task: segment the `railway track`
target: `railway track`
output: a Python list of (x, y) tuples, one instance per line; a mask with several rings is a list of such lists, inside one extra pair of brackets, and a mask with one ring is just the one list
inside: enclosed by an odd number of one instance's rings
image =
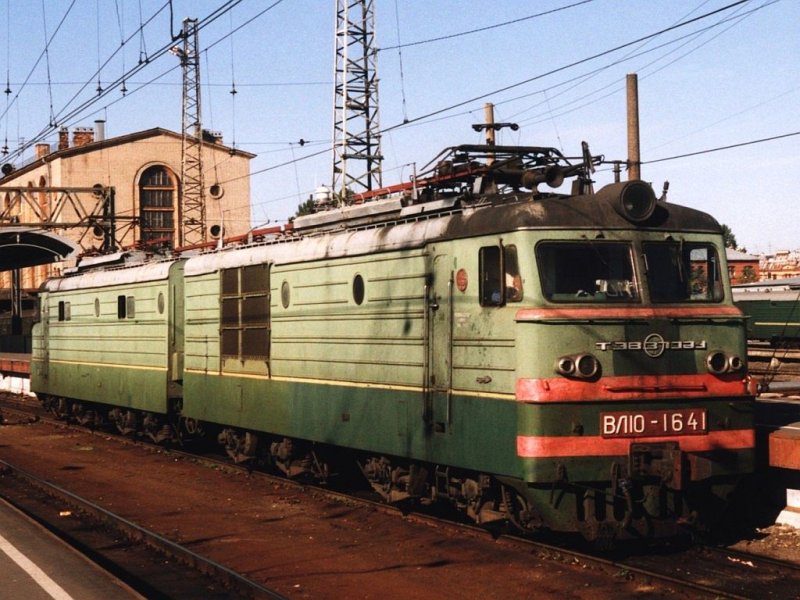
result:
[(684, 585), (694, 585), (697, 591), (713, 594), (719, 597), (741, 599), (796, 598), (800, 583), (800, 565), (759, 555), (739, 551), (728, 548), (697, 544), (684, 551), (665, 555), (641, 555), (628, 557), (621, 563), (627, 568), (641, 569), (645, 572), (657, 571), (666, 579), (674, 577), (675, 582)]
[[(218, 563), (196, 553), (186, 547), (155, 533), (63, 488), (0, 460), (0, 472), (5, 480), (0, 490), (0, 496), (78, 549), (147, 598), (169, 598), (202, 597), (208, 599), (249, 599), (286, 600), (284, 596), (245, 577)], [(166, 565), (166, 573), (157, 573)]]
[[(610, 576), (649, 582), (690, 591), (693, 597), (746, 598), (791, 597), (800, 586), (800, 567), (794, 564), (723, 548), (696, 546), (677, 549), (664, 554), (663, 548), (614, 558), (593, 552), (581, 551), (550, 541), (518, 537), (501, 531), (493, 531), (498, 543), (516, 548), (521, 552), (536, 555), (548, 560), (591, 568)], [(314, 490), (332, 501), (367, 505), (372, 510), (395, 515), (404, 514), (405, 518), (439, 528), (456, 529), (472, 535), (487, 536), (486, 529), (455, 521), (425, 512), (404, 513), (400, 508), (324, 488)], [(267, 473), (252, 471), (224, 460), (171, 450), (170, 455), (204, 463), (215, 468), (244, 472), (267, 485), (277, 482), (281, 485), (300, 488), (308, 487)], [(4, 398), (0, 405), (7, 421), (15, 420), (22, 422), (39, 419), (65, 427), (63, 422), (49, 419), (37, 405), (29, 401), (15, 402)], [(119, 436), (118, 439), (128, 444), (147, 446), (150, 445)], [(280, 597), (265, 595), (270, 592), (256, 589), (254, 597)], [(79, 430), (85, 428), (70, 425)]]
[(800, 362), (800, 348), (796, 346), (773, 346), (767, 343), (757, 342), (750, 341), (747, 348), (748, 357), (759, 360), (775, 358), (789, 362)]
[(753, 376), (774, 378), (778, 380), (795, 378), (800, 377), (800, 349), (794, 348), (774, 348), (764, 343), (749, 343), (748, 348), (748, 355), (749, 371)]

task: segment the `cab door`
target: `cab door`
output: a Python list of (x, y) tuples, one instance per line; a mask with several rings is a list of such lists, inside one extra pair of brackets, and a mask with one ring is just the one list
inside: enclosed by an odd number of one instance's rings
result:
[[(31, 374), (33, 379), (39, 378), (38, 382), (34, 381), (34, 388), (41, 386), (48, 380), (49, 374), (50, 343), (49, 310), (49, 294), (43, 293), (38, 300), (39, 304), (39, 310), (38, 321), (33, 325), (32, 336), (34, 343), (32, 346), (32, 354), (31, 369), (35, 372)], [(43, 391), (44, 387), (38, 388)]]
[(432, 248), (431, 251), (425, 297), (425, 308), (427, 329), (426, 374), (425, 388), (426, 402), (424, 415), (426, 423), (433, 433), (442, 434), (448, 432), (452, 421), (452, 401), (453, 287), (453, 272), (450, 266), (450, 257)]

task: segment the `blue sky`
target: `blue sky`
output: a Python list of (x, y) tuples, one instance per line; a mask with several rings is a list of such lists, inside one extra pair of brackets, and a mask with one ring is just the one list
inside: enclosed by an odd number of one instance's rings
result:
[[(502, 131), (499, 143), (558, 147), (566, 156), (579, 156), (581, 141), (587, 141), (593, 153), (624, 161), (627, 154), (625, 74), (638, 73), (643, 176), (659, 191), (666, 179), (670, 182), (669, 200), (706, 210), (731, 227), (740, 245), (755, 253), (800, 248), (796, 227), (800, 189), (800, 134), (799, 102), (800, 0), (751, 0), (732, 6), (736, 0), (535, 0), (375, 0), (378, 66), (384, 185), (409, 179), (414, 163), (420, 168), (448, 146), (482, 141), (470, 126), (483, 120), (484, 102), (495, 103), (496, 121), (519, 122), (518, 132)], [(0, 4), (0, 21), (7, 47), (0, 46), (0, 77), (8, 77), (11, 91), (0, 124), (0, 138), (13, 150), (45, 131), (45, 141), (56, 142), (47, 125), (91, 126), (96, 118), (105, 118), (108, 137), (157, 126), (181, 131), (181, 75), (177, 59), (169, 53), (156, 57), (186, 16), (202, 20), (226, 3), (236, 6), (200, 31), (203, 127), (223, 132), (224, 142), (259, 155), (252, 162), (252, 225), (285, 221), (318, 185), (331, 182), (332, 154), (291, 162), (324, 149), (332, 137), (334, 0), (292, 0), (268, 1), (172, 0), (172, 16), (166, 0), (6, 0)], [(147, 57), (148, 61), (126, 81), (127, 93), (110, 84)], [(610, 170), (595, 174), (599, 185), (612, 181)], [(462, 105), (428, 119), (420, 117), (454, 105)], [(100, 99), (96, 94), (98, 65), (100, 86), (109, 91)], [(716, 11), (720, 12), (685, 26), (674, 26)], [(659, 160), (692, 153), (702, 154), (673, 160)], [(136, 29), (150, 18), (141, 36)], [(751, 142), (785, 135), (770, 142)], [(704, 151), (736, 145), (725, 151)]]

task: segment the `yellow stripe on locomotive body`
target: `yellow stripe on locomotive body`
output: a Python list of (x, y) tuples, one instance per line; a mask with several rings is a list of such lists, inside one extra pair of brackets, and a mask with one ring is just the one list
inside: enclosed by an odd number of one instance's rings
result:
[(748, 316), (747, 329), (748, 338), (755, 341), (770, 342), (773, 346), (796, 347), (800, 344), (800, 277), (789, 278), (737, 285), (733, 286), (734, 302)]
[[(407, 386), (389, 385), (378, 383), (343, 381), (309, 378), (299, 378), (272, 376), (252, 373), (218, 373), (189, 369), (184, 370), (192, 374), (225, 377), (237, 377), (245, 379), (254, 379), (258, 380), (333, 386), (364, 388), (379, 390), (423, 393), (425, 389), (421, 386)], [(469, 396), (479, 398), (506, 400), (516, 400), (515, 394), (487, 393), (453, 389), (453, 393), (460, 396)]]
[[(557, 529), (586, 530), (623, 498), (618, 528), (643, 528), (654, 514), (676, 523), (683, 500), (722, 496), (735, 480), (753, 469), (751, 386), (747, 375), (744, 316), (733, 304), (720, 225), (706, 213), (658, 200), (645, 182), (614, 183), (592, 194), (587, 173), (571, 196), (537, 191), (537, 181), (560, 181), (542, 168), (558, 151), (531, 147), (510, 150), (501, 146), (490, 153), (530, 162), (528, 169), (480, 167), (468, 160), (457, 178), (442, 165), (441, 175), (420, 182), (419, 198), (377, 200), (297, 218), (293, 226), (253, 243), (227, 246), (153, 265), (80, 273), (51, 282), (42, 295), (42, 322), (36, 326), (31, 388), (44, 394), (156, 412), (222, 429), (251, 457), (258, 435), (279, 445), (284, 438), (349, 449), (371, 458), (367, 477), (379, 477), (383, 461), (397, 461), (436, 476), (436, 495), (448, 494), (454, 477), (468, 490), (476, 480), (487, 495), (496, 483), (518, 495), (526, 517)], [(99, 336), (94, 351), (109, 353), (102, 359), (81, 356), (80, 344), (92, 335)], [(113, 342), (122, 336), (136, 344), (130, 351)], [(474, 154), (475, 147), (463, 146), (455, 156)], [(136, 315), (125, 315), (129, 297)], [(154, 369), (121, 369), (126, 363)], [(669, 507), (657, 505), (669, 495)]]
[[(67, 365), (83, 367), (138, 370), (160, 372), (167, 372), (167, 366), (151, 366), (145, 365), (125, 364), (113, 362), (94, 362), (70, 360), (65, 360), (51, 359), (48, 361), (50, 365)], [(32, 359), (32, 363), (44, 364), (42, 359)]]

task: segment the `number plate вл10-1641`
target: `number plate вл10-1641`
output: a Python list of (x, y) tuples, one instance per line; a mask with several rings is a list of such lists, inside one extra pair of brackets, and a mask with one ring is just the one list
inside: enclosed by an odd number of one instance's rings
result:
[(624, 437), (689, 435), (700, 435), (708, 433), (707, 422), (707, 413), (705, 409), (682, 409), (678, 410), (626, 411), (600, 413), (600, 424), (602, 437), (609, 438)]

